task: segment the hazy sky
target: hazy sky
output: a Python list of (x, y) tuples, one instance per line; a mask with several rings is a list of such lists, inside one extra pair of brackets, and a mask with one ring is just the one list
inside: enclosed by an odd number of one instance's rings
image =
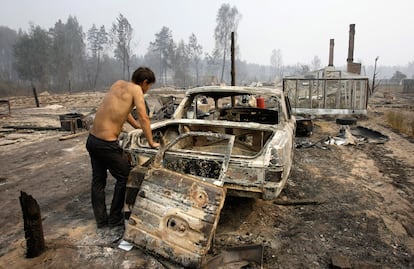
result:
[(165, 26), (172, 30), (175, 43), (183, 39), (186, 43), (193, 32), (203, 47), (204, 52), (211, 52), (214, 46), (214, 31), (217, 13), (223, 2), (236, 7), (242, 16), (238, 30), (238, 43), (242, 60), (252, 63), (270, 64), (270, 57), (273, 49), (280, 49), (284, 65), (305, 64), (310, 64), (314, 56), (319, 56), (323, 66), (328, 65), (329, 49), (329, 39), (335, 38), (334, 66), (345, 65), (348, 51), (349, 24), (355, 24), (355, 38), (354, 61), (373, 66), (375, 57), (379, 56), (378, 65), (405, 65), (414, 60), (414, 0), (271, 0), (237, 0), (232, 1), (204, 0), (152, 0), (146, 1), (130, 0), (0, 0), (0, 24), (16, 30), (20, 29), (27, 30), (30, 23), (49, 29), (60, 19), (65, 23), (69, 15), (76, 16), (85, 34), (94, 22), (97, 26), (105, 25), (107, 31), (120, 13), (126, 17), (134, 29), (135, 51), (138, 55), (143, 55), (157, 33)]

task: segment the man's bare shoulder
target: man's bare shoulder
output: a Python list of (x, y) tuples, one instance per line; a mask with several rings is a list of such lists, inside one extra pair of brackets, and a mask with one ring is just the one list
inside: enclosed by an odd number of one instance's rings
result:
[(141, 87), (138, 85), (134, 83), (122, 80), (119, 80), (115, 82), (110, 89), (110, 91), (116, 90), (117, 91), (121, 90), (126, 91), (132, 94), (141, 93), (142, 93)]
[(110, 89), (110, 91), (115, 90), (123, 89), (127, 89), (128, 88), (130, 83), (124, 80), (119, 80), (112, 84), (112, 85)]

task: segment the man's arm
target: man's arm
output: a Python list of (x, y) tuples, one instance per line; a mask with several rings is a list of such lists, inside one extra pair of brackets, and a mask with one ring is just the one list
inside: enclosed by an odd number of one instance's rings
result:
[(141, 128), (149, 144), (152, 148), (156, 148), (160, 146), (159, 143), (155, 143), (153, 140), (152, 132), (149, 118), (146, 112), (146, 108), (144, 98), (141, 87), (138, 85), (135, 86), (133, 90), (133, 94), (134, 104), (135, 104), (138, 117), (138, 120)]
[(127, 119), (127, 121), (132, 127), (137, 128), (135, 129), (141, 128), (140, 124), (135, 120), (131, 113), (129, 113)]

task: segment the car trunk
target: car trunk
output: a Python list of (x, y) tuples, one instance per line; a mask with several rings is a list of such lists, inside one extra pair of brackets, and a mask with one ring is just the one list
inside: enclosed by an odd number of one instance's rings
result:
[[(211, 133), (226, 134), (235, 136), (234, 146), (232, 152), (232, 156), (254, 157), (261, 151), (268, 140), (272, 137), (273, 131), (268, 129), (263, 129), (252, 128), (249, 123), (244, 124), (245, 127), (241, 127), (240, 124), (231, 126), (220, 124), (215, 125), (209, 124), (190, 123), (186, 124), (178, 124), (174, 122), (153, 130), (155, 137), (159, 139), (162, 144), (166, 144), (179, 135), (179, 134), (192, 131), (193, 132), (206, 132)], [(213, 153), (223, 154), (223, 145), (227, 143), (224, 141), (208, 141), (209, 138), (201, 137), (189, 137), (174, 146), (174, 150), (180, 150), (201, 153)]]

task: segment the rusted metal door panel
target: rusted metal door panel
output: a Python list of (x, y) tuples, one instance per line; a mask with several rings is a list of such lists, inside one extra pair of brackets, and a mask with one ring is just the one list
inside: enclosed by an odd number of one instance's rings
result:
[(228, 152), (223, 156), (221, 173), (218, 179), (210, 179), (172, 171), (162, 166), (165, 152), (181, 139), (176, 139), (157, 153), (154, 163), (147, 171), (135, 201), (124, 236), (124, 239), (151, 252), (164, 257), (191, 268), (199, 268), (203, 263), (212, 241), (219, 219), (226, 195), (225, 189), (222, 187), (231, 154), (231, 150), (234, 142), (234, 136), (191, 132), (179, 136), (185, 138), (192, 135), (222, 138), (229, 140)]
[(162, 168), (151, 170), (150, 175), (143, 181), (134, 206), (123, 238), (141, 247), (189, 267), (199, 267), (202, 263), (205, 256), (210, 247), (211, 241), (214, 234), (225, 199), (225, 189), (200, 180), (194, 177), (178, 173)]

